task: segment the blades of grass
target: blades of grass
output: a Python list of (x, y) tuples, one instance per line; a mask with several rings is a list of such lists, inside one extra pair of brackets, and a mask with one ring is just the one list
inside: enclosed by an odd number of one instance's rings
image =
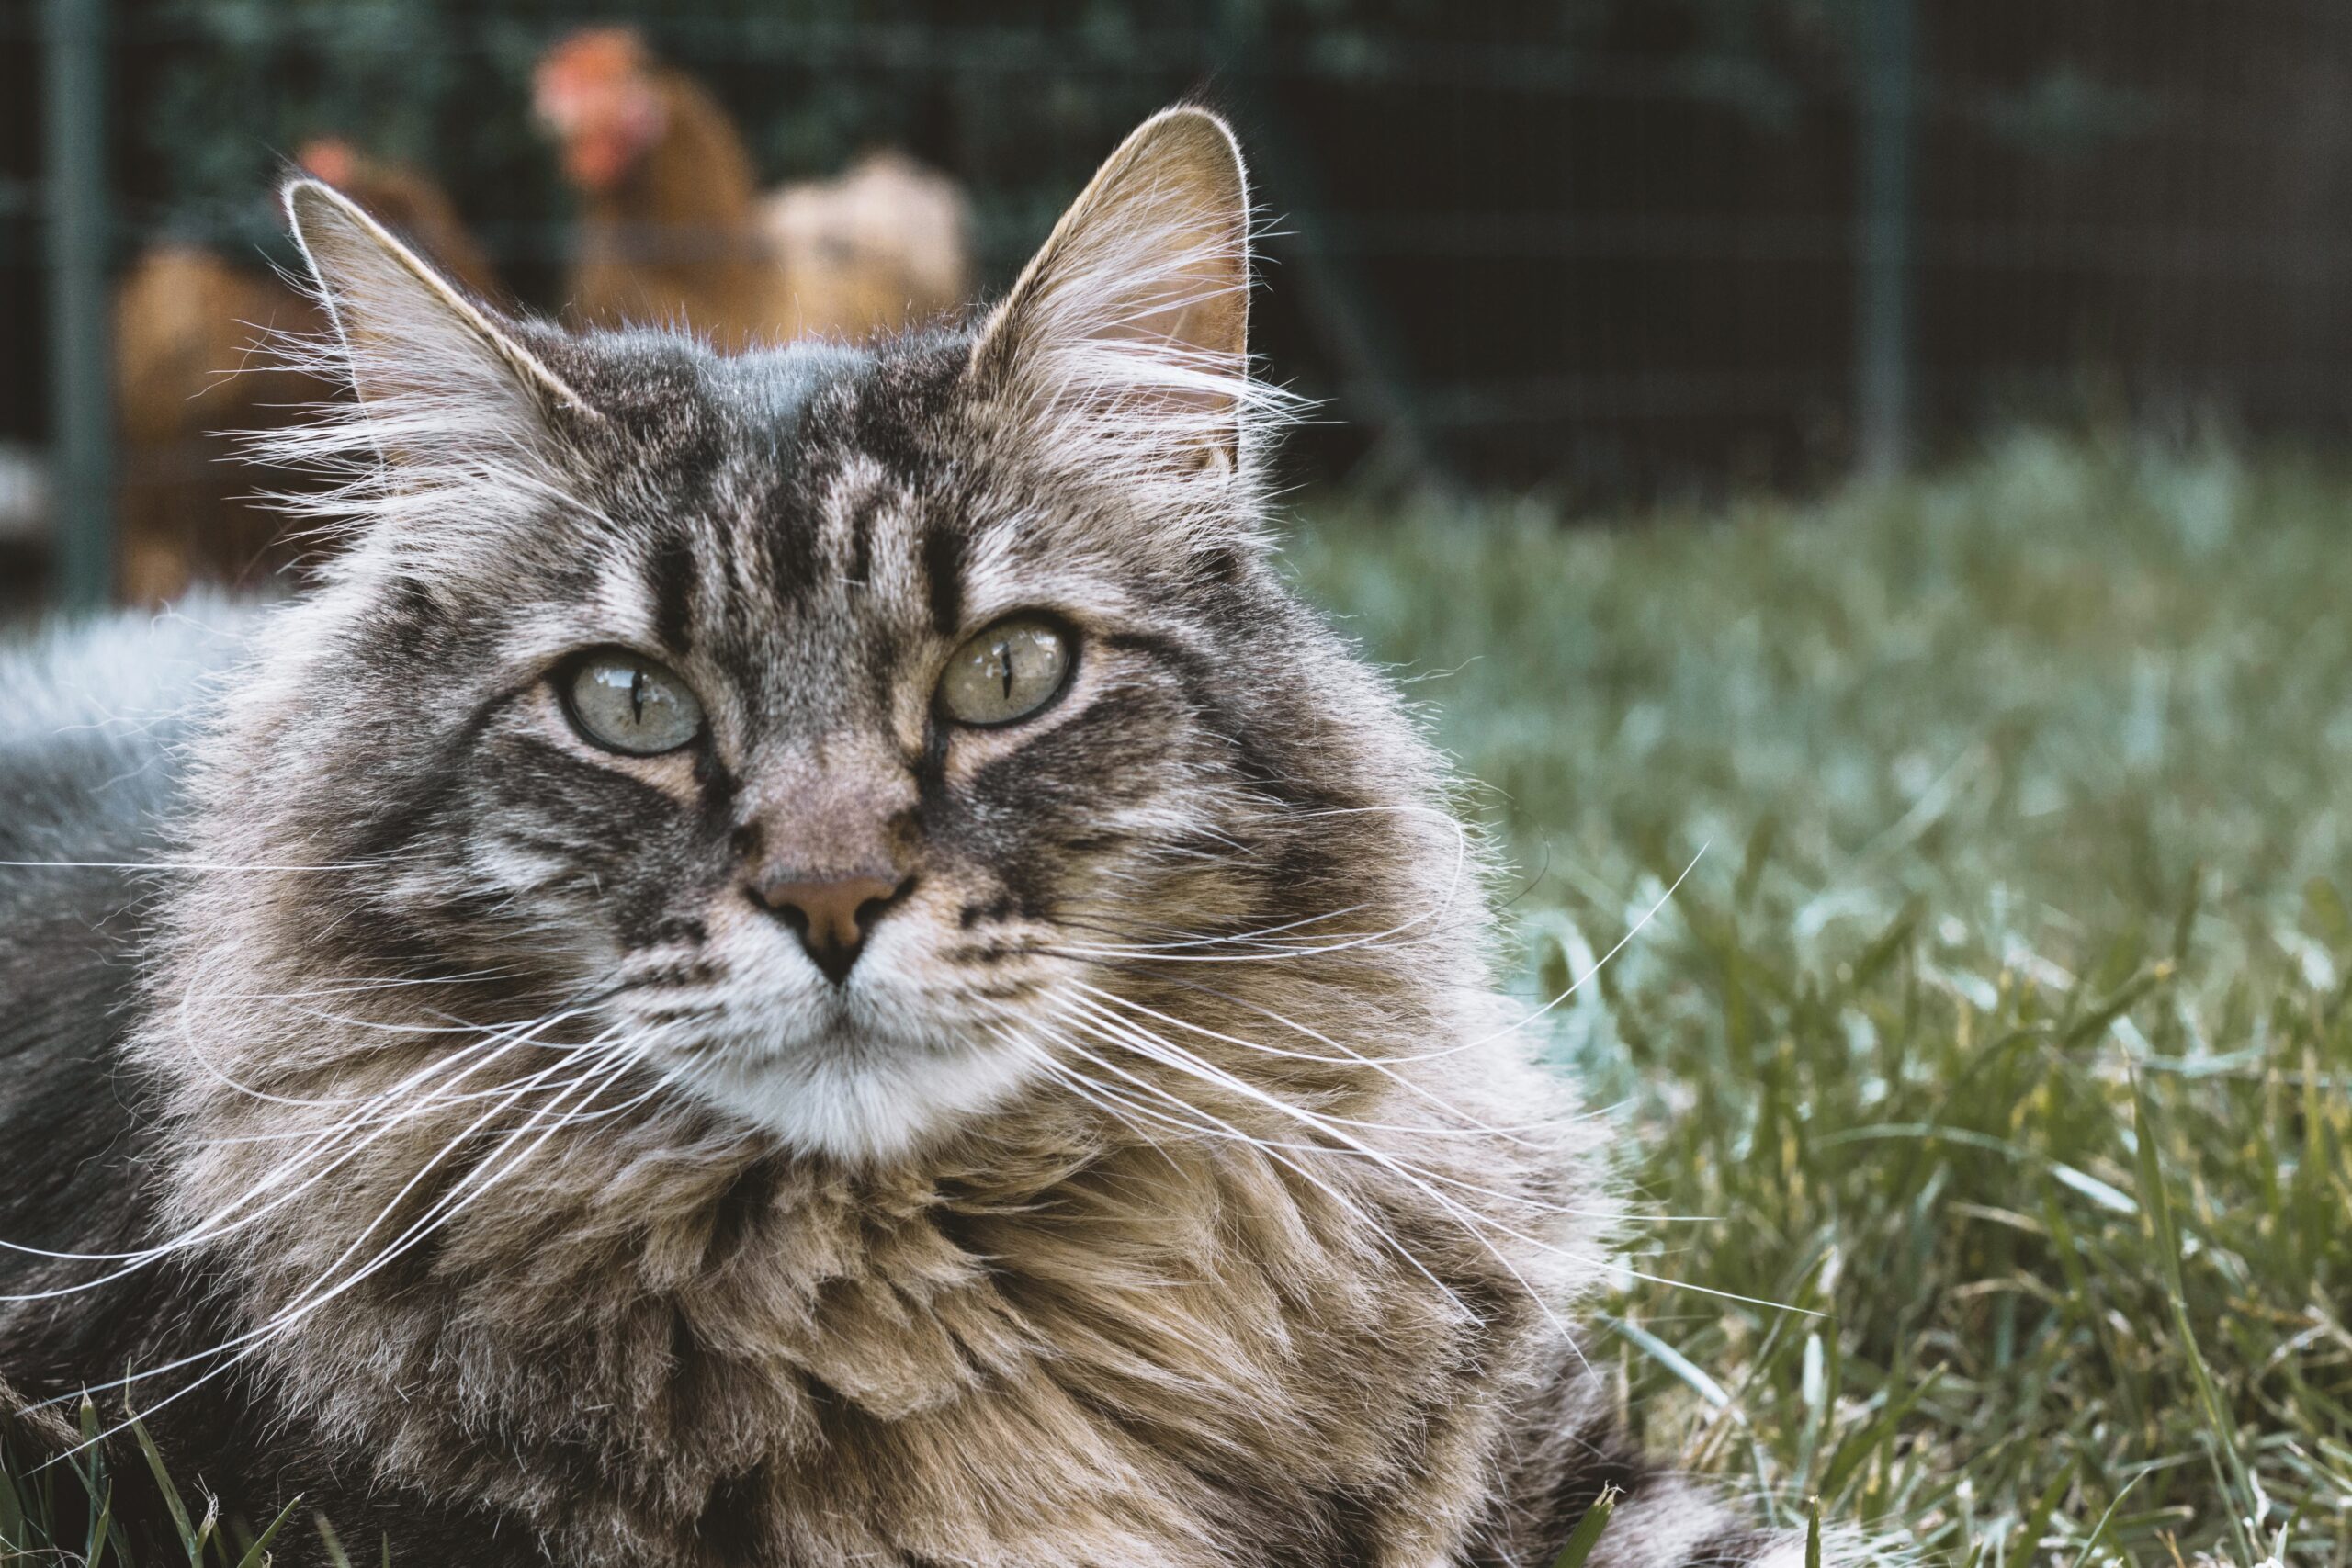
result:
[(2340, 893), (2327, 877), (2315, 875), (2307, 880), (2303, 889), (2303, 901), (2306, 919), (2326, 941), (2340, 948), (2352, 944), (2352, 911), (2348, 911)]
[(2302, 1154), (2292, 1180), (2298, 1220), (2297, 1234), (2314, 1238), (2329, 1235), (2342, 1209), (2327, 1190), (2332, 1179), (2339, 1183), (2348, 1163), (2330, 1157), (2330, 1127), (2337, 1120), (2329, 1115), (2321, 1087), (2324, 1080), (2318, 1057), (2307, 1045), (2303, 1055), (2300, 1100), (2303, 1133)]
[(108, 1544), (115, 1546), (117, 1555), (127, 1566), (130, 1560), (113, 1525), (111, 1488), (109, 1484), (105, 1490), (93, 1520), (88, 1544), (85, 1555), (85, 1568), (101, 1568)]
[(314, 1513), (313, 1517), (314, 1527), (321, 1540), (322, 1550), (332, 1568), (352, 1568), (351, 1562), (333, 1525), (323, 1513)]
[(1799, 1439), (1795, 1473), (1800, 1482), (1809, 1485), (1821, 1447), (1829, 1430), (1833, 1411), (1833, 1392), (1828, 1367), (1830, 1354), (1835, 1348), (1835, 1336), (1826, 1343), (1818, 1332), (1809, 1332), (1804, 1345), (1799, 1396), (1806, 1416), (1798, 1434)]
[(17, 1490), (13, 1468), (5, 1449), (0, 1449), (0, 1548), (17, 1552), (30, 1551), (34, 1544), (28, 1532), (28, 1511)]
[(2136, 1215), (2139, 1206), (2131, 1197), (2111, 1185), (2065, 1163), (2051, 1159), (2046, 1168), (2058, 1182), (2110, 1212), (2129, 1215)]
[[(2092, 1553), (2105, 1535), (2118, 1507), (2148, 1472), (2143, 1471), (2132, 1476), (2110, 1501), (2075, 1561), (2073, 1568), (2086, 1568)], [(2246, 1561), (2250, 1567), (2253, 1561), (2250, 1557)]]
[[(191, 1523), (184, 1500), (170, 1475), (159, 1450), (141, 1421), (134, 1418), (128, 1424), (155, 1481), (157, 1487), (192, 1565), (201, 1568), (203, 1537)], [(212, 1517), (208, 1510), (206, 1524), (209, 1532)]]
[(237, 1568), (265, 1568), (268, 1561), (267, 1548), (299, 1506), (301, 1500), (299, 1495), (290, 1501), (252, 1543), (237, 1563)]
[(1807, 1534), (1805, 1552), (1805, 1568), (1822, 1568), (1822, 1551), (1820, 1506), (1818, 1495), (1807, 1498)]
[(1871, 1453), (1891, 1446), (1904, 1418), (1939, 1385), (1944, 1373), (1940, 1366), (1909, 1386), (1901, 1395), (1888, 1397), (1876, 1418), (1867, 1427), (1840, 1442), (1830, 1461), (1824, 1482), (1824, 1490), (1835, 1495), (1843, 1492), (1844, 1483), (1864, 1465)]
[(2202, 908), (2204, 867), (2198, 865), (2190, 868), (2187, 876), (2185, 893), (2176, 915), (2171, 945), (2172, 958), (2177, 964), (2188, 964), (2199, 916)]
[(2058, 1043), (2063, 1049), (2080, 1045), (2105, 1032), (2110, 1024), (2128, 1012), (2154, 988), (2173, 977), (2175, 966), (2168, 961), (2159, 963), (2127, 980), (2109, 998), (2098, 1003), (2065, 1029)]
[(1554, 1560), (1553, 1568), (1582, 1568), (1609, 1524), (1621, 1492), (1619, 1488), (1609, 1486), (1597, 1497), (1578, 1523), (1560, 1554)]
[(2196, 1338), (2188, 1310), (2177, 1235), (2162, 1170), (2156, 1120), (2143, 1086), (2135, 1073), (2132, 1085), (2141, 1204), (2153, 1229), (2164, 1289), (2183, 1356), (2203, 1411), (2207, 1438), (2235, 1496), (2229, 1499), (2231, 1529), (2244, 1562), (2250, 1564), (2261, 1559), (2250, 1532), (2261, 1523), (2255, 1517), (2257, 1495), (2239, 1450), (2233, 1427)]
[(1777, 843), (1780, 823), (1775, 816), (1767, 815), (1760, 819), (1748, 837), (1745, 849), (1742, 866), (1735, 884), (1733, 901), (1736, 908), (1744, 910), (1751, 906)]
[(1749, 1359), (1737, 1385), (1726, 1391), (1724, 1401), (1704, 1430), (1686, 1447), (1686, 1461), (1697, 1467), (1708, 1462), (1721, 1436), (1735, 1426), (1748, 1438), (1750, 1457), (1759, 1484), (1769, 1492), (1771, 1483), (1762, 1450), (1752, 1429), (1741, 1416), (1748, 1390), (1759, 1377), (1768, 1376), (1790, 1318), (1784, 1315), (1774, 1319), (1763, 1344)]
[(1605, 1315), (1605, 1321), (1696, 1393), (1713, 1410), (1732, 1411), (1737, 1419), (1731, 1396), (1721, 1385), (1682, 1354), (1634, 1323)]
[(2013, 1536), (2006, 1555), (2014, 1555), (2018, 1562), (2031, 1562), (2056, 1506), (2073, 1483), (2080, 1463), (2079, 1455), (2070, 1458), (2051, 1484), (2037, 1500), (2030, 1514)]
[(68, 1456), (67, 1466), (81, 1483), (91, 1505), (96, 1509), (110, 1494), (111, 1483), (107, 1473), (105, 1452), (97, 1444), (100, 1425), (94, 1403), (85, 1393), (79, 1405), (79, 1427), (83, 1441), (80, 1450)]
[(2145, 1421), (2140, 1374), (2118, 1340), (2109, 1317), (2102, 1309), (2102, 1297), (2092, 1282), (2087, 1262), (2073, 1228), (2055, 1197), (2044, 1197), (2041, 1213), (2068, 1292), (2060, 1308), (2087, 1329), (2108, 1363), (2110, 1383), (2123, 1403), (2126, 1413), (2135, 1424)]
[(17, 1431), (10, 1416), (0, 1413), (0, 1561), (8, 1561), (6, 1550), (28, 1551), (50, 1547), (55, 1515), (53, 1498), (54, 1471), (37, 1468), (21, 1460), (12, 1440)]
[(1844, 988), (1849, 995), (1862, 993), (1900, 954), (1908, 950), (1925, 911), (1924, 902), (1915, 898), (1907, 901), (1897, 916), (1853, 962), (1850, 975), (1844, 978)]

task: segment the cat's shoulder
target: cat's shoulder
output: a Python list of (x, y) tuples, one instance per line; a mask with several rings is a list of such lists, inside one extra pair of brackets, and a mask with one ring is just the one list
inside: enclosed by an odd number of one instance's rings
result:
[[(254, 612), (216, 601), (161, 614), (129, 614), (48, 625), (0, 643), (0, 795), (11, 807), (0, 819), (0, 861), (37, 863), (123, 859), (153, 843), (175, 791), (180, 752), (218, 672), (243, 658)], [(40, 897), (33, 866), (11, 864), (0, 877), (0, 898)]]
[[(75, 1180), (70, 1156), (85, 1156), (115, 1136), (117, 1097), (108, 1087), (113, 1059), (136, 1008), (141, 937), (174, 849), (183, 754), (217, 674), (243, 657), (249, 613), (216, 603), (163, 615), (127, 615), (49, 625), (0, 643), (0, 1134), (11, 1147), (39, 1147), (58, 1157), (43, 1166), (52, 1181)], [(22, 1191), (11, 1189), (10, 1206), (21, 1207)], [(9, 1238), (28, 1240), (21, 1222)]]

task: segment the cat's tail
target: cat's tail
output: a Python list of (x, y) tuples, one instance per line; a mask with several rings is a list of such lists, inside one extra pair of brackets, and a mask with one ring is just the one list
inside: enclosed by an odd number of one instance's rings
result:
[[(1755, 1511), (1702, 1483), (1669, 1476), (1620, 1497), (1584, 1562), (1584, 1568), (1810, 1568), (1815, 1548), (1806, 1529), (1758, 1528)], [(1820, 1568), (1917, 1568), (1918, 1555), (1896, 1537), (1873, 1538), (1850, 1527), (1823, 1524), (1818, 1533)], [(1536, 1558), (1530, 1568), (1544, 1568), (1554, 1558)]]
[[(1806, 1568), (1812, 1554), (1807, 1531), (1760, 1525), (1761, 1509), (1719, 1486), (1675, 1469), (1635, 1449), (1624, 1436), (1615, 1406), (1598, 1376), (1580, 1368), (1566, 1373), (1522, 1424), (1510, 1463), (1511, 1472), (1481, 1545), (1468, 1559), (1473, 1568), (1551, 1568), (1605, 1497), (1611, 1506), (1595, 1536), (1588, 1530), (1583, 1568)], [(1825, 1524), (1818, 1534), (1820, 1568), (1911, 1568), (1919, 1559), (1898, 1539), (1871, 1537), (1850, 1528)]]

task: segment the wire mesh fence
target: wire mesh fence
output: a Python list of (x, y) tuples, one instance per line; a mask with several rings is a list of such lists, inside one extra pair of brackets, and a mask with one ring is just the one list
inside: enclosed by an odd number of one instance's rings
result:
[[(1274, 370), (1326, 407), (1290, 458), (1306, 479), (1454, 489), (1543, 486), (1568, 510), (1691, 490), (1819, 483), (1860, 468), (1884, 469), (2019, 412), (2212, 412), (2256, 429), (2332, 439), (2344, 431), (2352, 316), (2337, 276), (2352, 242), (2352, 12), (2337, 6), (2107, 0), (1511, 0), (1473, 7), (1406, 0), (1227, 0), (1170, 8), (1083, 0), (977, 5), (699, 1), (603, 7), (709, 92), (764, 183), (825, 175), (870, 148), (899, 147), (953, 179), (969, 199), (975, 283), (999, 288), (1117, 135), (1160, 103), (1199, 96), (1231, 113), (1252, 152), (1270, 231), (1258, 342)], [(266, 193), (297, 149), (326, 134), (412, 166), (445, 193), (503, 296), (544, 311), (566, 306), (580, 207), (530, 109), (534, 64), (584, 19), (576, 7), (501, 0), (13, 0), (0, 14), (0, 506), (17, 516), (11, 575), (96, 598), (120, 569), (104, 521), (141, 486), (221, 457), (217, 442), (127, 464), (105, 339), (115, 290), (159, 246), (200, 250), (251, 272), (289, 258)]]

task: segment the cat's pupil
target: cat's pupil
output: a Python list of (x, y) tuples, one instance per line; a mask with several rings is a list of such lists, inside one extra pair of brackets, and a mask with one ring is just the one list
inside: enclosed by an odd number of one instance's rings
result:
[(693, 692), (673, 671), (626, 650), (616, 649), (607, 653), (593, 653), (574, 669), (562, 694), (576, 728), (601, 749), (647, 756), (673, 750), (691, 740), (702, 727), (702, 710)]
[(1043, 617), (1024, 615), (1012, 617), (970, 637), (954, 655), (941, 679), (938, 698), (947, 716), (967, 723), (988, 725), (1011, 722), (1040, 709), (1059, 689), (1070, 667), (1067, 636)]

